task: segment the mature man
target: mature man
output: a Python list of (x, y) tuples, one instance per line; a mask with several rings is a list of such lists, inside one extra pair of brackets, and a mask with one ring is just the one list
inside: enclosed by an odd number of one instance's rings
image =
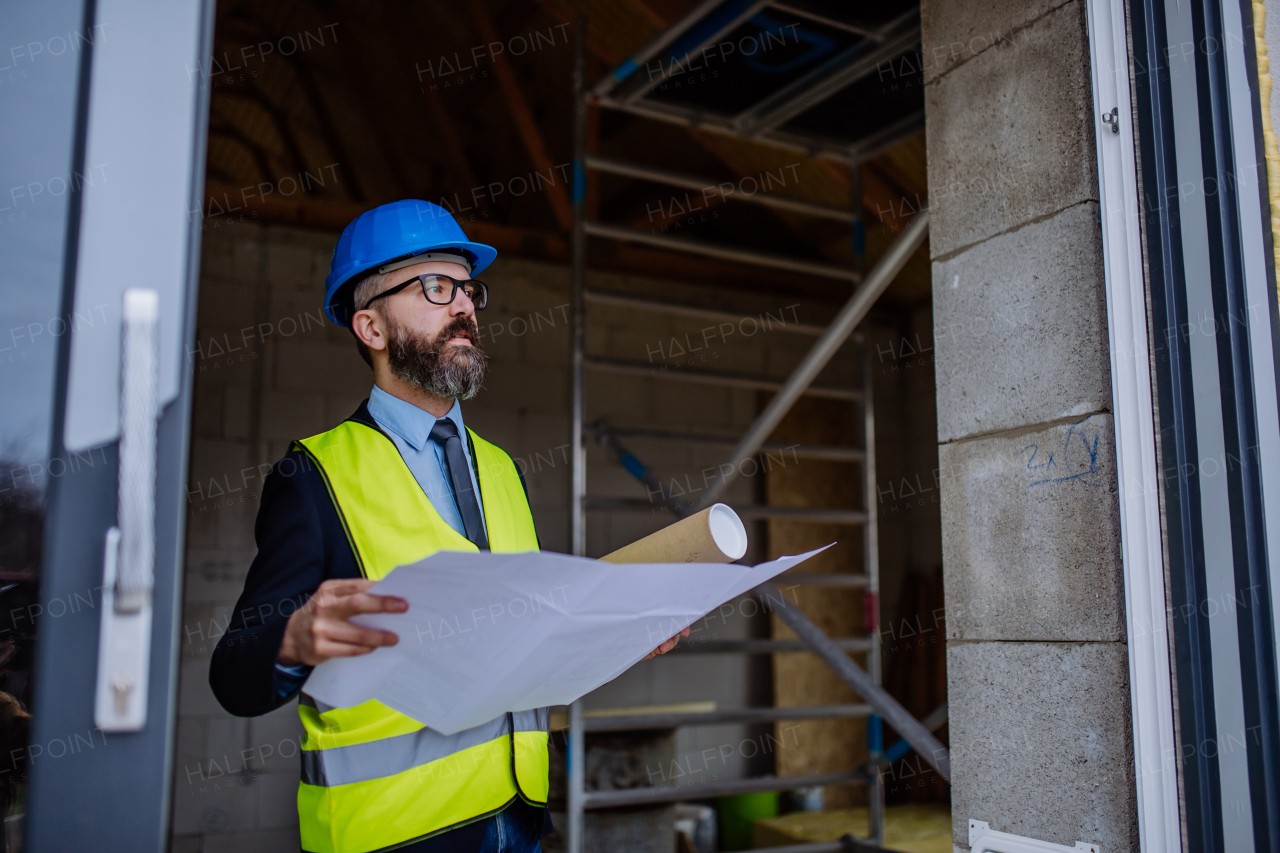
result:
[[(539, 547), (522, 474), (508, 455), (464, 426), (460, 404), (480, 391), (487, 364), (474, 315), (487, 304), (488, 287), (474, 278), (497, 257), (494, 248), (470, 241), (446, 211), (425, 201), (388, 203), (363, 214), (345, 228), (335, 249), (326, 286), (325, 311), (332, 321), (350, 329), (375, 378), (370, 396), (348, 419), (327, 432), (295, 442), (265, 482), (255, 532), (258, 550), (230, 625), (213, 654), (209, 683), (222, 706), (237, 716), (260, 716), (297, 696), (311, 668), (332, 657), (363, 655), (398, 641), (394, 634), (357, 626), (348, 619), (358, 613), (403, 612), (406, 601), (367, 593), (369, 587), (399, 565), (415, 562), (438, 550), (531, 551)], [(521, 853), (540, 850), (540, 838), (548, 829), (548, 709), (512, 713), (447, 737), (375, 701), (338, 710), (301, 695), (298, 708), (305, 731), (298, 802), (302, 850), (312, 853), (361, 853), (394, 848), (405, 853)], [(660, 655), (676, 645), (675, 637), (653, 651)]]

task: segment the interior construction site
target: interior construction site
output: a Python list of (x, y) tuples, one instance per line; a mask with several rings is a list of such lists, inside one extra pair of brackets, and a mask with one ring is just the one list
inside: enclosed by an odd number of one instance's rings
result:
[[(219, 4), (208, 80), (212, 88), (197, 340), (181, 690), (172, 834), (174, 851), (296, 848), (297, 713), (292, 704), (264, 718), (235, 719), (221, 710), (207, 688), (208, 656), (227, 622), (252, 554), (258, 479), (295, 439), (322, 431), (354, 410), (372, 382), (347, 333), (320, 321), (317, 296), (338, 231), (364, 209), (396, 198), (419, 197), (449, 209), (470, 236), (500, 250), (485, 278), (493, 295), (478, 321), (492, 364), (483, 394), (466, 405), (467, 423), (511, 452), (524, 472), (543, 548), (597, 557), (719, 500), (732, 505), (749, 527), (748, 563), (836, 543), (768, 594), (745, 596), (700, 619), (675, 654), (646, 662), (553, 717), (551, 850), (657, 853), (787, 847), (836, 851), (844, 834), (907, 851), (951, 850), (939, 517), (919, 8), (911, 4), (630, 1), (625, 3), (518, 2), (469, 4)], [(883, 694), (932, 746), (926, 761), (885, 717)], [(856, 664), (883, 693), (862, 695), (832, 655)]]
[[(476, 0), (288, 0), (46, 0), (3, 7), (0, 109), (0, 491), (0, 851), (171, 853), (497, 853), (877, 853), (1227, 853), (1280, 849), (1280, 582), (1269, 542), (1280, 542), (1280, 100), (1273, 104), (1270, 58), (1280, 51), (1280, 19), (1264, 0)], [(497, 597), (535, 605), (563, 579), (561, 600), (463, 638), (462, 615)]]

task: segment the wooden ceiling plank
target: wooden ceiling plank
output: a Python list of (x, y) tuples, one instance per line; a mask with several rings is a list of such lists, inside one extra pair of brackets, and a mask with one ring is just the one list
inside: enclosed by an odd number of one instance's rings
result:
[[(545, 141), (529, 107), (529, 101), (517, 80), (514, 65), (504, 52), (493, 58), (494, 71), (521, 139), (537, 172), (547, 172), (552, 181), (546, 188), (545, 195), (561, 230), (568, 232), (572, 226), (572, 207), (564, 181), (556, 182), (556, 165), (548, 153)], [(484, 2), (467, 3), (480, 36), (487, 44), (500, 43), (499, 37)]]
[(337, 169), (343, 176), (347, 192), (353, 201), (364, 203), (367, 197), (354, 168), (352, 155), (338, 132), (337, 125), (318, 86), (311, 68), (306, 60), (295, 54), (290, 59), (326, 144), (337, 162)]
[(373, 130), (377, 145), (397, 186), (396, 195), (416, 193), (416, 189), (405, 160), (396, 142), (397, 134), (388, 123), (378, 89), (373, 83), (366, 62), (366, 52), (353, 45), (353, 39), (349, 36), (339, 41), (345, 64), (351, 69), (359, 107), (366, 121)]
[[(327, 104), (317, 85), (312, 69), (299, 51), (291, 55), (283, 55), (293, 69), (325, 142), (336, 162), (336, 169), (342, 175), (346, 192), (355, 201), (364, 202), (366, 197), (359, 179), (355, 172), (349, 150), (341, 138)], [(270, 41), (269, 32), (263, 23), (251, 14), (229, 18), (225, 23)], [(306, 171), (306, 163), (298, 146), (299, 173)], [(289, 117), (277, 109), (277, 122), (289, 123)]]
[[(429, 86), (419, 86), (426, 100), (430, 137), (441, 144), (449, 164), (471, 192), (477, 185), (476, 178), (453, 119), (439, 94)], [(408, 22), (409, 26), (388, 26), (389, 31), (396, 43), (396, 51), (407, 64), (421, 59), (422, 40), (409, 37), (415, 30), (412, 8), (402, 0), (397, 0), (393, 5), (392, 17)], [(441, 194), (445, 195), (445, 188), (440, 188)]]
[[(281, 108), (277, 105), (254, 83), (248, 82), (245, 89), (225, 89), (217, 94), (221, 97), (232, 97), (251, 101), (261, 107), (271, 120), (287, 156), (296, 171), (301, 174), (307, 170), (307, 164), (299, 142), (287, 116)], [(304, 192), (311, 193), (315, 191), (313, 186), (304, 187)]]
[(239, 128), (227, 123), (219, 121), (209, 123), (209, 134), (227, 138), (237, 143), (246, 150), (254, 161), (263, 182), (274, 184), (276, 178), (271, 169), (269, 156), (264, 148)]

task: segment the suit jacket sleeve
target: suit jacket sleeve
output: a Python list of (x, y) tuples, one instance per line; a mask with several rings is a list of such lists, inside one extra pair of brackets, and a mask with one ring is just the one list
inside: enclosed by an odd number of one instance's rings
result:
[[(279, 461), (265, 481), (255, 527), (255, 538), (258, 550), (227, 628), (213, 652), (209, 680), (215, 696), (227, 711), (238, 716), (256, 716), (272, 711), (291, 700), (302, 682), (279, 671), (276, 661), (288, 618), (311, 597), (324, 578), (334, 576), (333, 555), (326, 553), (333, 541), (321, 520), (325, 510), (337, 520), (317, 469), (304, 453), (295, 450)], [(317, 484), (327, 505), (317, 505)]]

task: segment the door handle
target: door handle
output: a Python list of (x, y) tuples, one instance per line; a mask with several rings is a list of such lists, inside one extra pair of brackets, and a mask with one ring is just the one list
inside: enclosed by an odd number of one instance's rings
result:
[(159, 356), (159, 296), (156, 290), (132, 288), (123, 293), (119, 403), (120, 424), (117, 525), (106, 532), (94, 723), (105, 732), (139, 731), (145, 726), (150, 658), (155, 538), (155, 505)]

